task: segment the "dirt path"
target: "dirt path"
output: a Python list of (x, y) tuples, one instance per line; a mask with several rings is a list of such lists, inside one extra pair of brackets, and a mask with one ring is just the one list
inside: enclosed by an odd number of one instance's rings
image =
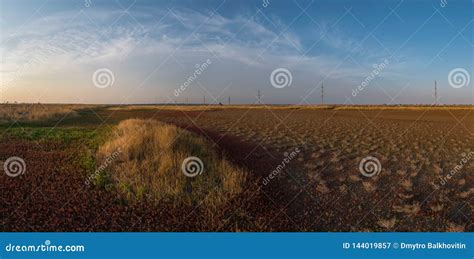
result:
[(266, 220), (265, 224), (271, 229), (275, 231), (308, 231), (308, 227), (311, 223), (305, 215), (306, 206), (310, 200), (309, 194), (300, 191), (286, 174), (286, 172), (282, 172), (281, 175), (269, 184), (264, 184), (264, 180), (281, 163), (284, 157), (254, 144), (247, 143), (234, 136), (221, 134), (211, 130), (198, 127), (192, 124), (174, 124), (181, 128), (194, 133), (213, 142), (219, 150), (228, 159), (239, 166), (248, 170), (252, 173), (252, 179), (258, 187), (260, 191), (250, 201), (256, 208), (249, 208), (254, 214)]

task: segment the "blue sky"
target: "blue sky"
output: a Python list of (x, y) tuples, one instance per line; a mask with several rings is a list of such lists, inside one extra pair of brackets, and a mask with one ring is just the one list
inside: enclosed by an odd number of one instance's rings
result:
[[(451, 71), (458, 68), (465, 69), (464, 78), (473, 76), (474, 50), (473, 4), (471, 0), (421, 1), (395, 0), (379, 1), (281, 1), (271, 0), (217, 1), (71, 0), (67, 1), (53, 0), (1, 0), (0, 11), (2, 69), (1, 101), (106, 103), (201, 102), (205, 95), (208, 101), (225, 102), (230, 95), (235, 103), (253, 103), (258, 90), (262, 92), (264, 103), (316, 104), (320, 102), (320, 86), (324, 84), (325, 102), (342, 104), (415, 103), (433, 103), (433, 81), (438, 81), (439, 103), (454, 104), (472, 104), (474, 99), (473, 79), (459, 88), (451, 87), (448, 78)], [(273, 86), (270, 79), (272, 72), (282, 67), (291, 73), (291, 84), (281, 88)], [(94, 72), (104, 68), (112, 73), (114, 83), (105, 88), (95, 87)], [(208, 65), (197, 75), (196, 70), (209, 61)]]

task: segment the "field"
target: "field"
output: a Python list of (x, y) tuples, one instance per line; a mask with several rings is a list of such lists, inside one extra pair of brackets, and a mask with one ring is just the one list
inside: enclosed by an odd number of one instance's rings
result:
[[(101, 106), (63, 107), (67, 112), (31, 119), (9, 117), (0, 123), (0, 160), (6, 163), (10, 157), (18, 157), (24, 160), (24, 171), (13, 177), (5, 173), (0, 178), (0, 231), (442, 231), (474, 231), (474, 162), (474, 115), (472, 106), (441, 107), (415, 106), (223, 106), (148, 106)], [(181, 164), (188, 157), (198, 157), (203, 161), (204, 172), (192, 177), (183, 176)]]
[(37, 104), (0, 104), (0, 123), (29, 122), (55, 118), (58, 120), (67, 116), (75, 116), (78, 109), (85, 109), (93, 106), (87, 105), (83, 105), (73, 104), (69, 105), (53, 104), (43, 104), (39, 103)]

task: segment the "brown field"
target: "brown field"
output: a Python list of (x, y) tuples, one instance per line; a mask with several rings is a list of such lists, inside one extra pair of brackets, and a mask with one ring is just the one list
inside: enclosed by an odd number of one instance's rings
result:
[[(23, 157), (27, 165), (27, 173), (13, 178), (2, 175), (0, 200), (1, 230), (8, 231), (318, 231), (473, 231), (474, 205), (474, 116), (472, 106), (439, 107), (421, 106), (386, 107), (382, 106), (329, 106), (325, 107), (273, 106), (158, 106), (122, 106), (78, 111), (77, 116), (36, 126), (20, 125), (10, 128), (8, 123), (3, 124), (0, 145), (0, 159), (4, 161), (11, 156)], [(194, 178), (184, 178), (180, 171), (181, 160), (189, 156), (201, 157), (207, 170)], [(380, 160), (380, 172), (371, 177), (362, 175), (359, 168), (360, 161), (369, 156)], [(119, 148), (123, 151), (100, 172), (98, 180), (89, 186), (83, 183)], [(123, 121), (132, 118), (148, 120)]]
[[(240, 110), (206, 113), (196, 117), (166, 117), (165, 121), (214, 131), (233, 136), (261, 147), (266, 151), (260, 155), (282, 160), (285, 152), (289, 153), (297, 147), (301, 151), (296, 159), (292, 160), (280, 175), (279, 179), (273, 179), (266, 187), (270, 186), (276, 181), (285, 181), (287, 188), (296, 190), (296, 197), (283, 197), (289, 193), (283, 191), (281, 196), (272, 197), (272, 200), (291, 199), (288, 203), (283, 202), (282, 217), (289, 215), (296, 230), (355, 231), (387, 230), (392, 231), (446, 231), (454, 228), (466, 230), (473, 228), (474, 163), (470, 160), (463, 163), (463, 159), (474, 151), (474, 114), (469, 110), (453, 110), (445, 108), (432, 110), (285, 110), (266, 110), (256, 111)], [(370, 178), (361, 175), (358, 168), (359, 162), (368, 155), (380, 159), (382, 170), (378, 176)], [(444, 186), (439, 183), (460, 164), (464, 164)], [(267, 174), (274, 170), (269, 167)]]
[(216, 110), (239, 109), (254, 110), (254, 109), (277, 110), (316, 110), (320, 109), (343, 110), (448, 110), (474, 110), (474, 106), (462, 105), (441, 106), (419, 105), (404, 105), (406, 106), (398, 105), (222, 105), (222, 106), (213, 104), (213, 105), (169, 105), (131, 105), (111, 106), (106, 109), (111, 110), (120, 110), (122, 111), (126, 110), (130, 111), (135, 110), (161, 110), (184, 111), (207, 111)]

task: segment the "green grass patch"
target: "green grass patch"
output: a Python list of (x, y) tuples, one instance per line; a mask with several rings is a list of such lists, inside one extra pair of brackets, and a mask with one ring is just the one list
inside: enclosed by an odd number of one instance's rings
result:
[(60, 141), (66, 144), (73, 144), (78, 142), (85, 143), (89, 146), (93, 147), (97, 147), (104, 141), (105, 135), (111, 130), (107, 127), (95, 129), (83, 128), (63, 128), (41, 127), (21, 127), (1, 128), (0, 126), (0, 130), (2, 138), (12, 138), (33, 141)]

